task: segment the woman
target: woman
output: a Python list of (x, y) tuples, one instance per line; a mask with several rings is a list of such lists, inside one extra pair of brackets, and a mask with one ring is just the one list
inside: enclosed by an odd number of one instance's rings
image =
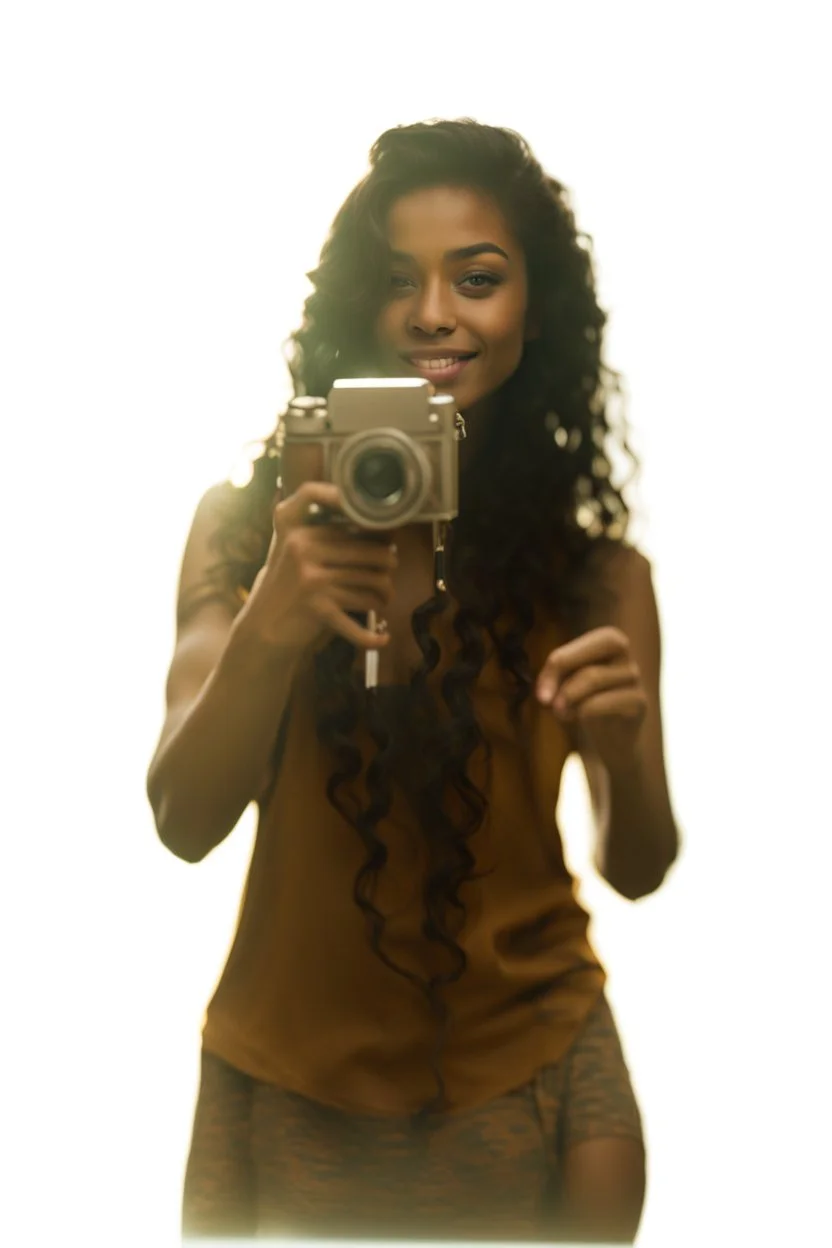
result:
[[(563, 192), (514, 133), (464, 120), (402, 127), (384, 133), (371, 150), (371, 171), (343, 204), (324, 247), (290, 362), (297, 393), (326, 396), (337, 377), (422, 376), (452, 395), (468, 435), (460, 446), (460, 499), (446, 550), (446, 588), (436, 582), (431, 528), (417, 523), (382, 536), (309, 519), (339, 511), (340, 492), (320, 477), (320, 463), (270, 437), (246, 487), (215, 486), (198, 506), (183, 561), (166, 722), (149, 772), (148, 791), (162, 842), (186, 861), (198, 862), (232, 830), (250, 800), (259, 803), (258, 831), (235, 941), (204, 1023), (201, 1082), (185, 1184), (186, 1235), (308, 1235), (633, 1241), (644, 1200), (644, 1154), (639, 1115), (582, 910), (563, 858), (555, 815), (562, 765), (574, 750), (585, 763), (598, 827), (597, 866), (613, 888), (632, 900), (656, 890), (676, 856), (678, 838), (665, 776), (659, 693), (659, 627), (648, 562), (625, 539), (628, 509), (610, 478), (612, 376), (600, 362), (604, 315), (597, 305), (591, 262)], [(379, 688), (364, 689), (363, 655), (379, 651)], [(385, 616), (386, 631), (371, 629), (370, 611)]]

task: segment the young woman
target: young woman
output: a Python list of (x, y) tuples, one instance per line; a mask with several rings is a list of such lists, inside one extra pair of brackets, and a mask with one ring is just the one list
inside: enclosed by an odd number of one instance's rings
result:
[[(167, 683), (167, 716), (147, 782), (159, 834), (173, 854), (197, 863), (229, 834), (250, 801), (258, 802), (259, 824), (235, 941), (204, 1023), (201, 1082), (185, 1184), (186, 1235), (308, 1235), (633, 1241), (644, 1200), (644, 1154), (640, 1118), (583, 912), (564, 861), (555, 814), (562, 768), (573, 750), (585, 764), (597, 819), (597, 868), (616, 891), (634, 900), (658, 888), (676, 855), (678, 837), (665, 775), (659, 692), (660, 636), (649, 564), (625, 539), (629, 511), (610, 476), (614, 443), (628, 447), (609, 410), (616, 379), (602, 364), (602, 327), (587, 240), (578, 233), (566, 194), (514, 132), (463, 121), (414, 125), (385, 132), (372, 148), (370, 172), (344, 202), (323, 250), (290, 361), (297, 394), (327, 396), (336, 378), (422, 376), (453, 398), (468, 435), (460, 445), (459, 508), (446, 548), (446, 588), (436, 587), (432, 526), (418, 523), (384, 535), (309, 521), (317, 507), (338, 512), (341, 496), (322, 476), (315, 451), (281, 455), (279, 431), (267, 441), (247, 487), (215, 486), (197, 508), (182, 565), (176, 647)], [(379, 687), (364, 688), (364, 654), (379, 650)], [(370, 611), (384, 617), (386, 632), (368, 628)]]

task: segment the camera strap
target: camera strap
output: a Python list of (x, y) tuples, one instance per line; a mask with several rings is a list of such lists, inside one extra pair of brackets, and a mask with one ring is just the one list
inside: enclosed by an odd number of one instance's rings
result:
[[(434, 581), (437, 592), (442, 593), (447, 592), (445, 559), (445, 550), (448, 526), (447, 521), (433, 520), (434, 571)], [(454, 418), (455, 426), (455, 437), (457, 442), (464, 440), (468, 436), (463, 415), (457, 411)]]
[(447, 589), (445, 577), (445, 546), (448, 526), (447, 522), (435, 520), (433, 524), (434, 570), (434, 581), (437, 592), (444, 593)]

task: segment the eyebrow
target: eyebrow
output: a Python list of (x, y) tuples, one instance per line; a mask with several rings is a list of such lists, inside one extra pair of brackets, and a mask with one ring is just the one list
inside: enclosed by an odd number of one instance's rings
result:
[[(460, 260), (487, 253), (499, 255), (509, 261), (510, 257), (503, 249), (494, 243), (486, 242), (481, 242), (445, 252), (444, 260)], [(407, 261), (413, 261), (414, 257), (408, 253), (391, 249), (391, 257), (396, 260)]]

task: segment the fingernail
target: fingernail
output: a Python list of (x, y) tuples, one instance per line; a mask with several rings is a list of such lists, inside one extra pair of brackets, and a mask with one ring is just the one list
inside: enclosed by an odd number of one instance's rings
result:
[(555, 684), (549, 680), (544, 680), (539, 683), (537, 693), (539, 700), (545, 702), (551, 701), (555, 691)]

